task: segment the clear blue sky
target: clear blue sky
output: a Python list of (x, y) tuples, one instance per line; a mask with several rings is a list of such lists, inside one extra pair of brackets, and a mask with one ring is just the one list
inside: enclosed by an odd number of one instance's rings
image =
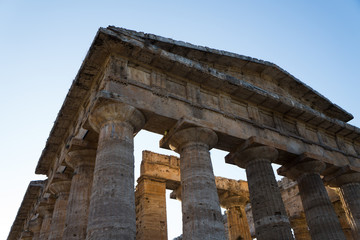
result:
[[(35, 167), (60, 107), (94, 37), (98, 28), (112, 25), (159, 35), (266, 60), (275, 63), (331, 100), (354, 115), (353, 125), (360, 126), (360, 80), (359, 76), (360, 62), (360, 0), (276, 1), (142, 1), (63, 1), (32, 1), (0, 0), (0, 31), (1, 131), (0, 145), (1, 155), (0, 239), (5, 239), (9, 231), (21, 202), (29, 181), (44, 178), (34, 175)], [(215, 174), (238, 179), (245, 177), (242, 170), (226, 166), (222, 158), (225, 154), (214, 150), (212, 154)], [(140, 161), (140, 151), (144, 149), (156, 150), (160, 137), (142, 133), (136, 139), (135, 157), (138, 165)], [(169, 225), (175, 225), (181, 216), (178, 202), (176, 207), (169, 207)], [(182, 230), (169, 227), (169, 239), (178, 235)]]

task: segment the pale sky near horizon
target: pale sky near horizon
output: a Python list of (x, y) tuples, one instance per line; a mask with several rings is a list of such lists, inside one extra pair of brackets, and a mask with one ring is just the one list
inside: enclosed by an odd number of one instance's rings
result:
[[(35, 168), (57, 114), (99, 27), (116, 26), (172, 38), (195, 44), (228, 51), (272, 62), (276, 64), (355, 116), (350, 124), (360, 127), (360, 80), (359, 76), (360, 64), (360, 0), (276, 1), (234, 1), (106, 1), (36, 1), (0, 0), (0, 48), (1, 112), (0, 123), (2, 128), (0, 142), (1, 158), (0, 239), (6, 239), (30, 180), (44, 179), (44, 176), (34, 175)], [(245, 179), (244, 170), (225, 165), (223, 157), (226, 153), (218, 151), (211, 151), (215, 175), (238, 179)], [(141, 151), (146, 149), (159, 152), (157, 147), (160, 137), (142, 131), (135, 139), (136, 174), (138, 176)], [(181, 232), (181, 222), (180, 203), (174, 200), (167, 200), (174, 202), (168, 208), (168, 239), (178, 236)], [(162, 150), (163, 153), (177, 155), (169, 151)]]

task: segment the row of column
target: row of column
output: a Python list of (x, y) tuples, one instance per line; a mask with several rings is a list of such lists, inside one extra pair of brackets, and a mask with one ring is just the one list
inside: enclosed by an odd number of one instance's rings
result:
[[(303, 204), (306, 220), (310, 233), (312, 239), (347, 239), (340, 224), (338, 217), (333, 207), (320, 174), (325, 169), (326, 164), (310, 157), (304, 154), (294, 161), (281, 167), (278, 171), (279, 173), (295, 180), (298, 182), (300, 196)], [(356, 239), (360, 239), (360, 233), (358, 228), (360, 223), (359, 205), (360, 203), (360, 173), (345, 173), (332, 178), (331, 177), (332, 182), (327, 181), (330, 185), (339, 187), (341, 193), (340, 195), (344, 202), (344, 209), (348, 209), (348, 216), (352, 230), (353, 238)], [(344, 194), (343, 190), (351, 188), (352, 192), (348, 195)]]
[(74, 172), (70, 181), (68, 176), (57, 175), (48, 189), (54, 194), (55, 198), (49, 197), (41, 202), (37, 209), (38, 215), (36, 219), (29, 222), (29, 229), (32, 233), (31, 240), (48, 239), (54, 240), (63, 239), (86, 239), (86, 234), (88, 213), (89, 209), (90, 195), (93, 178), (96, 150), (77, 150), (70, 152), (66, 160), (67, 164), (73, 168)]
[[(133, 135), (145, 125), (145, 117), (140, 111), (131, 106), (121, 103), (108, 103), (96, 107), (89, 117), (90, 124), (99, 133), (98, 150), (79, 150), (71, 153), (67, 163), (74, 168), (74, 175), (71, 181), (63, 180), (54, 182), (50, 189), (57, 196), (51, 218), (51, 209), (45, 204), (39, 208), (42, 223), (38, 239), (85, 239), (89, 240), (108, 239), (136, 239), (136, 220), (135, 213)], [(226, 239), (225, 232), (209, 151), (218, 141), (216, 133), (212, 130), (200, 127), (191, 127), (175, 132), (169, 142), (170, 148), (180, 154), (180, 160), (183, 225), (183, 239)], [(256, 234), (257, 239), (293, 239), (290, 224), (271, 165), (278, 155), (277, 149), (265, 146), (257, 146), (242, 151), (234, 155), (234, 162), (246, 170)], [(300, 173), (295, 176), (298, 182), (308, 225), (313, 239), (345, 239), (319, 174), (323, 165), (301, 161), (296, 167), (286, 168), (287, 172), (294, 169)], [(360, 184), (351, 182), (340, 186), (345, 200), (353, 217), (354, 232), (359, 232), (359, 201)]]

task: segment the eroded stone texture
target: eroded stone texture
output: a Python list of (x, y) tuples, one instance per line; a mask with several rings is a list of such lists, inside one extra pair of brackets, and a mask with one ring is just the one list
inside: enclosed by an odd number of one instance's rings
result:
[(167, 240), (167, 228), (166, 205), (166, 184), (165, 180), (157, 179), (143, 176), (138, 179), (138, 184), (136, 188), (135, 196), (136, 206), (136, 240), (151, 240), (155, 239), (162, 240)]
[(294, 232), (295, 238), (297, 240), (311, 240), (310, 232), (309, 231), (304, 213), (301, 213), (303, 214), (294, 217), (290, 217), (290, 223), (292, 228)]
[(99, 137), (93, 183), (90, 203), (89, 218), (87, 233), (87, 240), (96, 240), (105, 239), (109, 240), (122, 239), (126, 240), (135, 239), (136, 233), (135, 207), (134, 184), (134, 173), (133, 136), (135, 132), (139, 131), (146, 121), (141, 112), (131, 106), (120, 103), (108, 103), (95, 108), (90, 117), (90, 125), (99, 132)]
[[(141, 166), (141, 176), (138, 181), (140, 183), (143, 178), (159, 182), (163, 181), (168, 189), (174, 190), (169, 197), (181, 200), (180, 167), (180, 159), (174, 156), (169, 156), (155, 153), (148, 151), (143, 151)], [(220, 200), (220, 204), (224, 207), (232, 208), (233, 205), (241, 205), (249, 201), (249, 195), (247, 181), (236, 180), (220, 177), (215, 177), (215, 182)], [(232, 239), (236, 239), (240, 236), (246, 235), (246, 233), (242, 234), (241, 231), (249, 232), (246, 217), (242, 216), (240, 220), (244, 223), (240, 226), (235, 225), (240, 221), (236, 218), (240, 215), (226, 220), (232, 222), (228, 224), (232, 226), (229, 230), (227, 235), (233, 236)], [(139, 216), (141, 211), (155, 213), (154, 209), (148, 210), (140, 209), (139, 204), (142, 201), (148, 204), (144, 199), (143, 201), (145, 195), (142, 196), (138, 194), (140, 185), (138, 183), (136, 195), (137, 217), (137, 234), (139, 234), (139, 224), (140, 220)], [(165, 196), (161, 197), (153, 194), (148, 194), (151, 196), (156, 196), (156, 199), (163, 200), (165, 203)], [(144, 230), (148, 229), (147, 224), (142, 221), (142, 227)], [(152, 208), (160, 208), (159, 211), (164, 211), (161, 206), (152, 206)], [(167, 229), (162, 229), (164, 236)], [(228, 223), (224, 225), (227, 230)], [(147, 190), (148, 192), (151, 188), (149, 186)], [(236, 210), (231, 212), (236, 214)], [(139, 235), (137, 235), (137, 239), (139, 239)], [(152, 184), (147, 185), (152, 187)], [(230, 215), (235, 216), (235, 214)]]
[(62, 240), (64, 229), (65, 228), (66, 212), (68, 201), (69, 194), (71, 183), (71, 181), (67, 180), (63, 180), (52, 183), (50, 186), (50, 191), (51, 191), (56, 195), (56, 199), (53, 212), (50, 230), (49, 240)]
[(245, 207), (249, 199), (245, 194), (241, 196), (239, 195), (233, 195), (228, 192), (220, 196), (220, 204), (226, 208), (227, 222), (229, 236), (228, 239), (231, 240), (236, 240), (240, 239), (247, 240), (252, 240), (250, 230), (246, 214)]
[(310, 231), (313, 240), (320, 239), (345, 239), (345, 237), (341, 227), (338, 219), (335, 213), (326, 191), (319, 174), (314, 173), (312, 174), (307, 174), (298, 179), (300, 193), (306, 216), (306, 218)]
[(300, 196), (297, 182), (284, 177), (281, 181), (278, 181), (278, 183), (287, 214), (289, 218), (291, 226), (294, 232), (295, 239), (307, 240), (311, 240), (310, 233), (306, 221), (303, 207)]
[(43, 240), (44, 239), (48, 239), (49, 235), (50, 235), (50, 231), (52, 215), (54, 209), (53, 200), (47, 200), (47, 201), (41, 204), (37, 209), (38, 212), (40, 217), (42, 218), (42, 223), (39, 236), (39, 239)]
[[(311, 239), (310, 235), (306, 221), (304, 211), (302, 204), (298, 186), (297, 182), (284, 177), (278, 182), (287, 213), (289, 217), (291, 225), (294, 231), (295, 239)], [(351, 229), (348, 221), (342, 204), (340, 198), (338, 191), (334, 188), (326, 186), (326, 189), (333, 207), (338, 218), (343, 231), (345, 235), (347, 240), (357, 239), (352, 237)]]
[(343, 168), (331, 176), (324, 177), (331, 186), (339, 187), (340, 198), (343, 204), (347, 217), (349, 223), (351, 228), (354, 239), (360, 239), (360, 173), (349, 171), (348, 172), (348, 168)]
[(242, 239), (251, 240), (251, 236), (248, 222), (245, 210), (246, 205), (249, 201), (249, 194), (248, 185), (246, 181), (229, 179), (221, 177), (215, 177), (215, 181), (218, 191), (220, 203), (221, 206), (226, 209), (226, 216), (227, 222), (225, 228), (227, 231), (229, 240), (233, 240)]
[(33, 233), (31, 231), (27, 230), (25, 231), (23, 231), (20, 238), (22, 240), (32, 240), (33, 236)]
[(66, 214), (65, 229), (63, 235), (64, 239), (71, 240), (82, 240), (86, 238), (86, 232), (88, 220), (88, 216), (90, 200), (90, 196), (93, 178), (94, 165), (95, 165), (96, 150), (81, 150), (71, 151), (68, 158), (66, 160), (67, 164), (71, 166), (75, 170), (71, 182), (71, 186)]
[(345, 184), (340, 187), (341, 198), (344, 206), (345, 206), (345, 210), (348, 217), (353, 234), (354, 239), (360, 239), (360, 182), (355, 182), (357, 183), (351, 183)]
[(164, 180), (166, 180), (167, 188), (173, 190), (177, 188), (180, 184), (180, 160), (178, 157), (165, 155), (152, 152), (148, 151), (142, 151), (142, 160), (140, 170), (140, 176), (146, 176)]
[[(358, 238), (354, 238), (353, 235), (352, 230), (349, 223), (346, 213), (343, 207), (343, 203), (340, 200), (339, 196), (336, 193), (336, 200), (333, 200), (330, 195), (330, 199), (334, 208), (334, 210), (338, 218), (342, 229), (344, 233), (347, 240), (355, 240)], [(328, 187), (327, 190), (329, 193)], [(334, 190), (333, 190), (334, 192), (336, 191)]]
[(273, 170), (270, 163), (278, 156), (277, 150), (273, 148), (265, 146), (259, 146), (246, 149), (239, 154), (235, 161), (240, 166), (245, 166), (250, 195), (250, 200), (255, 227), (256, 234), (256, 238), (260, 240), (265, 239), (269, 240), (270, 239), (278, 240), (282, 239), (286, 240), (293, 239), (290, 225), (276, 180)]
[(183, 230), (183, 239), (187, 240), (194, 239), (225, 239), (225, 232), (223, 222), (223, 218), (220, 209), (219, 200), (216, 188), (215, 182), (209, 150), (217, 143), (217, 134), (207, 128), (194, 127), (181, 130), (175, 133), (170, 140), (170, 148), (180, 153), (181, 192), (182, 196)]
[(33, 233), (32, 240), (39, 240), (39, 238), (41, 227), (42, 218), (39, 217), (39, 216), (35, 219), (30, 221), (29, 224), (29, 230)]
[(300, 158), (294, 163), (290, 165), (286, 165), (279, 169), (279, 173), (283, 173), (286, 172), (287, 176), (298, 181), (299, 190), (303, 205), (307, 223), (309, 228), (312, 239), (316, 240), (331, 239), (346, 239), (338, 219), (321, 178), (319, 173), (323, 171), (325, 167), (325, 163), (304, 156)]
[(251, 205), (252, 204), (248, 203), (245, 208), (245, 210), (249, 226), (250, 232), (252, 238), (256, 238), (255, 230), (254, 221), (252, 213)]

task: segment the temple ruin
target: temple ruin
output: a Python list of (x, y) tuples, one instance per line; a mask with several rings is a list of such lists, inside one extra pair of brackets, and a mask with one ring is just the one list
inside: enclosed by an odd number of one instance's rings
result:
[[(256, 239), (260, 240), (303, 239), (360, 239), (360, 129), (347, 123), (353, 116), (275, 64), (241, 55), (199, 46), (154, 35), (109, 26), (99, 29), (61, 108), (34, 173), (48, 176), (46, 180), (30, 182), (7, 240), (83, 239), (92, 240), (109, 239), (167, 239), (166, 199), (165, 189), (173, 190), (171, 197), (182, 201), (183, 239)], [(180, 158), (144, 151), (141, 166), (141, 175), (137, 182), (135, 191), (133, 144), (134, 136), (142, 129), (162, 135), (159, 146), (179, 153)], [(214, 176), (209, 150), (214, 148), (229, 152), (224, 161), (228, 164), (245, 169), (247, 179), (230, 179)], [(278, 174), (287, 177), (277, 183), (271, 163), (279, 164)], [(220, 206), (226, 209), (227, 219), (226, 227)]]

